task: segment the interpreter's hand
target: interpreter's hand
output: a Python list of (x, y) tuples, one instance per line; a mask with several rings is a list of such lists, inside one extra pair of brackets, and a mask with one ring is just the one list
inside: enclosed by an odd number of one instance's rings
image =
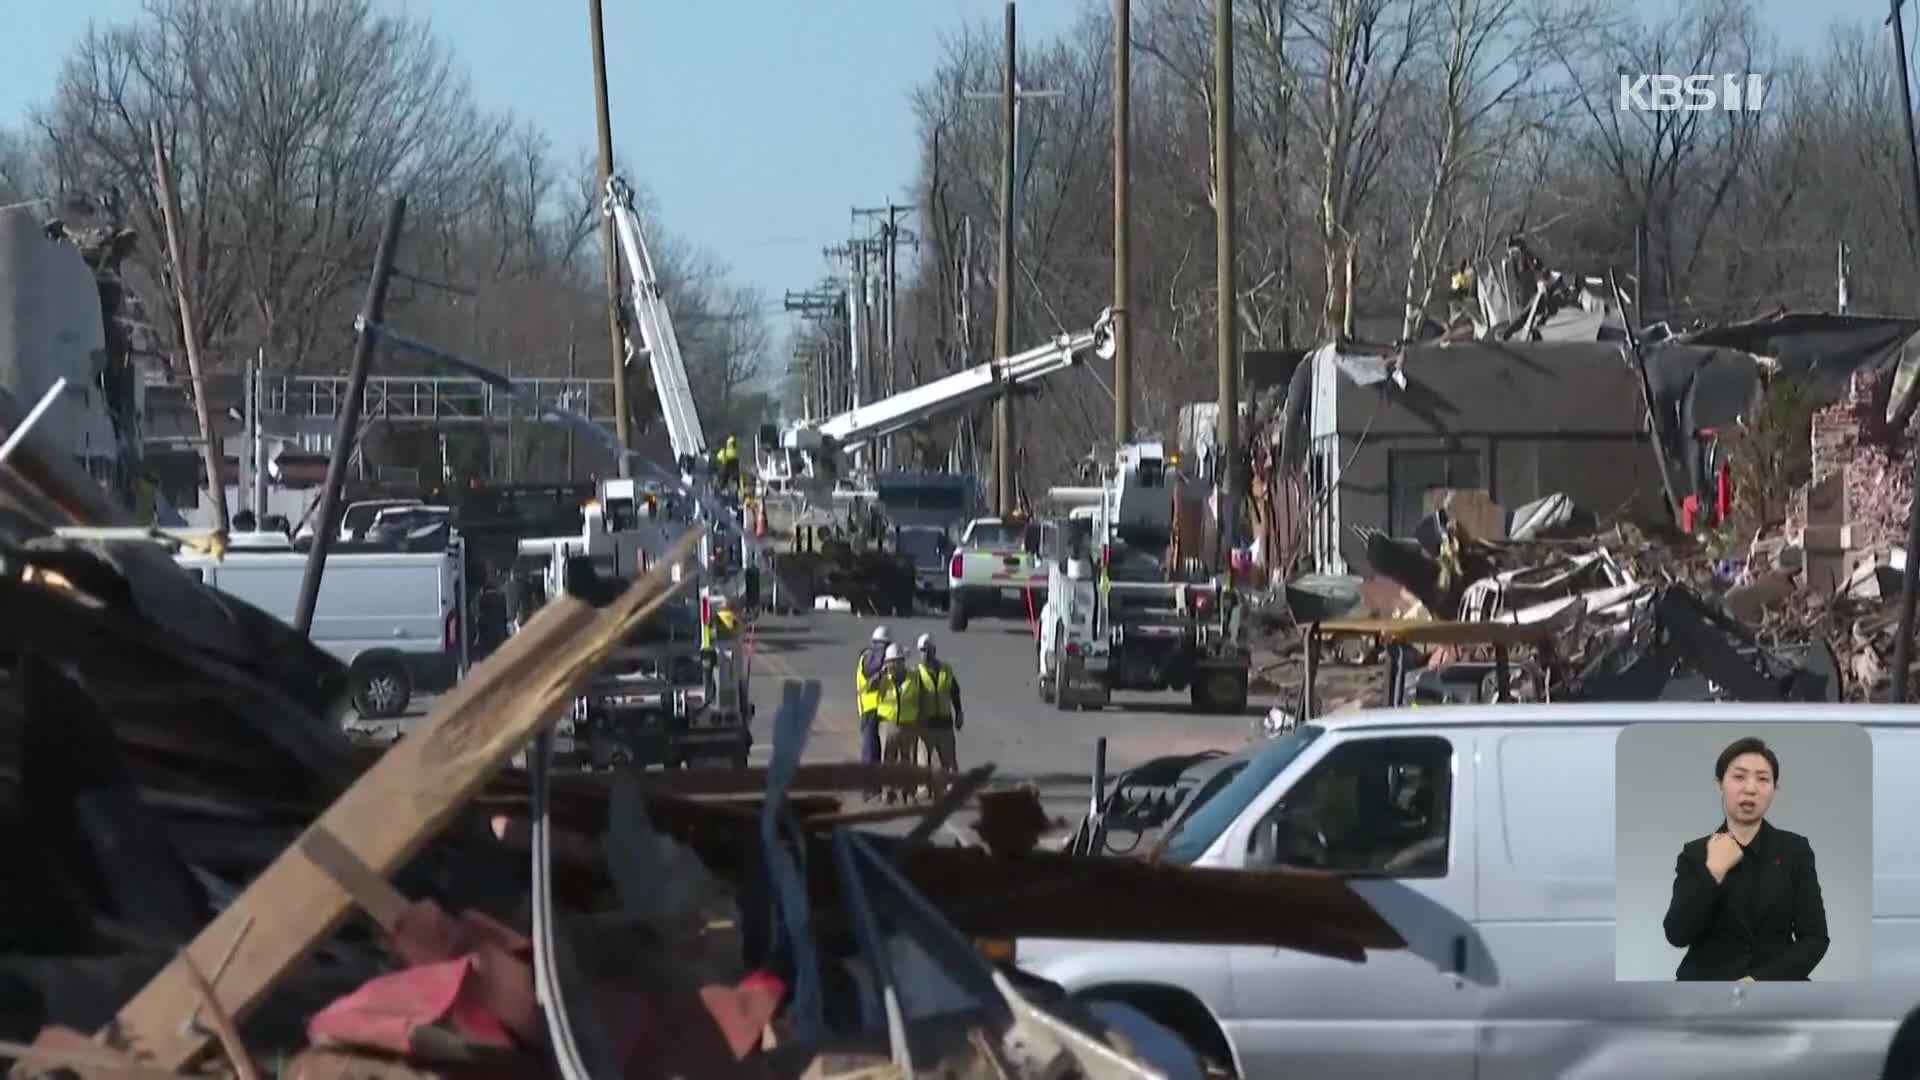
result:
[(1744, 851), (1736, 840), (1727, 833), (1715, 833), (1708, 838), (1706, 857), (1707, 868), (1717, 881), (1722, 881), (1729, 870), (1739, 863), (1744, 856)]
[(1753, 976), (1749, 975), (1737, 980), (1738, 982), (1747, 983), (1756, 982)]

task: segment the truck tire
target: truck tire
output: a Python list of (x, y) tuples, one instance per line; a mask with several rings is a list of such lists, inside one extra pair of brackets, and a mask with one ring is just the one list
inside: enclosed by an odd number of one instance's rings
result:
[(1039, 699), (1043, 703), (1052, 703), (1056, 697), (1058, 682), (1058, 670), (1057, 667), (1051, 677), (1042, 672), (1040, 661), (1042, 653), (1041, 647), (1036, 642), (1036, 681)]
[(1056, 638), (1054, 653), (1054, 669), (1055, 673), (1054, 704), (1062, 712), (1073, 711), (1077, 706), (1069, 703), (1069, 696), (1064, 689), (1066, 684), (1064, 679), (1065, 669), (1064, 633)]
[(1247, 674), (1225, 671), (1195, 672), (1189, 688), (1192, 707), (1197, 712), (1228, 714), (1242, 713), (1246, 710), (1249, 693)]
[(412, 689), (410, 679), (403, 665), (394, 659), (379, 658), (356, 663), (352, 673), (352, 703), (362, 718), (381, 719), (402, 715), (410, 702)]
[(948, 621), (949, 628), (955, 632), (964, 632), (967, 628), (969, 620), (968, 606), (963, 595), (956, 593), (951, 596), (949, 604)]

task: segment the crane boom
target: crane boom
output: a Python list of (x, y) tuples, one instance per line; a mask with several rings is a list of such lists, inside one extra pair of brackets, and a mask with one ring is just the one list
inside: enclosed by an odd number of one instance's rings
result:
[(706, 441), (690, 387), (677, 336), (633, 205), (633, 192), (622, 178), (608, 177), (602, 211), (613, 218), (619, 246), (631, 279), (633, 315), (642, 341), (627, 340), (631, 353), (646, 353), (674, 456), (681, 461), (703, 462), (706, 454)]
[(1090, 329), (1057, 337), (1050, 343), (1017, 354), (984, 363), (807, 425), (821, 438), (833, 440), (845, 451), (904, 429), (942, 413), (966, 407), (1026, 383), (1036, 381), (1078, 364), (1090, 350), (1106, 358), (1112, 351), (1111, 311), (1104, 311)]

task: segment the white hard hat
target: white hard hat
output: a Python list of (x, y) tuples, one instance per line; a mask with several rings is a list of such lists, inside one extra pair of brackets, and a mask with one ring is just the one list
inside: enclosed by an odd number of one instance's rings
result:
[(873, 631), (870, 639), (872, 643), (881, 644), (887, 644), (892, 642), (890, 631), (884, 624), (876, 627)]
[(934, 642), (930, 634), (923, 633), (917, 640), (916, 647), (919, 651), (924, 652), (928, 651), (934, 647)]
[(904, 659), (905, 654), (903, 649), (897, 644), (889, 644), (884, 655), (884, 659), (889, 661)]

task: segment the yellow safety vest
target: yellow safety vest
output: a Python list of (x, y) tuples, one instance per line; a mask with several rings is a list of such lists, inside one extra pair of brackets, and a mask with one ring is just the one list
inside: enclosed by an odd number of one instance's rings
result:
[(876, 682), (874, 688), (877, 700), (875, 710), (881, 722), (910, 726), (919, 723), (920, 701), (920, 684), (913, 672), (907, 671), (906, 677), (897, 681), (885, 674)]
[(879, 703), (879, 686), (870, 684), (865, 671), (866, 654), (863, 653), (856, 661), (856, 697), (858, 706), (862, 715), (876, 710)]
[(923, 663), (917, 669), (922, 695), (922, 718), (930, 724), (950, 723), (954, 718), (953, 701), (952, 697), (955, 681), (951, 668), (943, 664), (935, 669)]

